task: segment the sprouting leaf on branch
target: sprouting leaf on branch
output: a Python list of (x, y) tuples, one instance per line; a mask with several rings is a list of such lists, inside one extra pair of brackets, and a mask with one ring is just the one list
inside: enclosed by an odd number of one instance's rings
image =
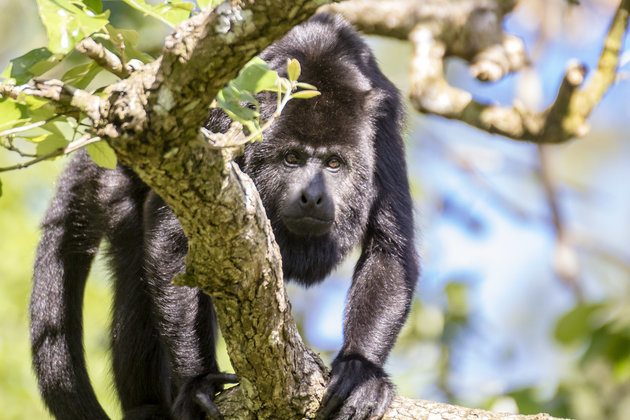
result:
[[(314, 97), (320, 94), (313, 85), (297, 81), (301, 73), (300, 63), (295, 59), (287, 59), (287, 72), (288, 78), (281, 78), (276, 71), (271, 70), (266, 62), (259, 57), (255, 57), (246, 64), (235, 79), (229, 82), (227, 86), (218, 93), (216, 100), (216, 104), (225, 111), (231, 119), (243, 125), (249, 133), (245, 141), (261, 141), (264, 130), (268, 128), (276, 117), (280, 114), (288, 102), (293, 98), (306, 99)], [(278, 98), (278, 103), (276, 111), (272, 117), (264, 123), (260, 121), (259, 101), (253, 96), (263, 91), (277, 92)]]
[(289, 81), (293, 82), (297, 81), (301, 73), (301, 68), (299, 62), (295, 59), (288, 59), (287, 62), (287, 73)]
[(293, 93), (292, 96), (293, 98), (302, 99), (308, 99), (312, 98), (321, 94), (319, 91), (309, 90), (303, 90), (305, 91), (301, 91)]

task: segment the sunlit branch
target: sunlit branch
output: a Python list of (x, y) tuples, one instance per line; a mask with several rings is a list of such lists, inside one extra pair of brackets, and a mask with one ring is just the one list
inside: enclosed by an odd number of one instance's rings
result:
[(90, 144), (101, 140), (101, 137), (91, 137), (88, 133), (80, 138), (70, 143), (65, 147), (56, 149), (48, 153), (31, 160), (6, 167), (0, 167), (0, 172), (4, 172), (21, 169), (31, 166), (39, 162), (61, 156), (65, 154), (68, 154)]

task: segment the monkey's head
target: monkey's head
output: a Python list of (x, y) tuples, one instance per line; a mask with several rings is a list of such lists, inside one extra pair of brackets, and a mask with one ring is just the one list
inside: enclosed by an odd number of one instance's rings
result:
[[(299, 80), (315, 85), (322, 95), (309, 99), (292, 99), (268, 131), (264, 133), (262, 142), (247, 145), (240, 167), (251, 176), (257, 186), (282, 254), (285, 276), (309, 285), (322, 280), (362, 238), (374, 197), (375, 152), (374, 147), (376, 114), (380, 104), (379, 90), (372, 86), (368, 65), (360, 54), (348, 54), (348, 49), (338, 49), (328, 36), (321, 37), (327, 42), (293, 39), (290, 34), (266, 50), (262, 57), (268, 60), (270, 67), (285, 76), (287, 58), (297, 58), (303, 70)], [(260, 97), (262, 118), (272, 115), (276, 106), (276, 93), (265, 93)], [(368, 48), (361, 42), (355, 47), (362, 50)]]

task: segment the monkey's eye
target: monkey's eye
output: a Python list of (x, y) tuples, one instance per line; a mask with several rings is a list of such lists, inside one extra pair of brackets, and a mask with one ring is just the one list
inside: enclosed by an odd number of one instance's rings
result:
[(301, 162), (297, 154), (293, 152), (290, 152), (285, 155), (284, 159), (286, 164), (293, 166), (297, 165)]
[(326, 161), (326, 166), (331, 169), (335, 169), (333, 170), (339, 169), (342, 163), (341, 159), (335, 156), (333, 156)]

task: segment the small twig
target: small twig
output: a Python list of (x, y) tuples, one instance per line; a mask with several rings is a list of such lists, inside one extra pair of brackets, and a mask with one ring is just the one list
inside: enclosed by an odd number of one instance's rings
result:
[(84, 39), (76, 45), (76, 49), (93, 60), (99, 65), (108, 71), (123, 79), (129, 76), (129, 73), (125, 67), (124, 62), (117, 55), (110, 51), (102, 44), (98, 43), (93, 39), (88, 37)]
[(7, 136), (6, 139), (6, 144), (2, 142), (2, 138), (0, 138), (0, 146), (9, 151), (14, 152), (18, 154), (22, 157), (37, 157), (37, 155), (33, 153), (30, 153), (22, 151), (22, 150), (15, 146), (13, 142), (14, 138), (13, 136)]
[(579, 269), (579, 262), (575, 250), (569, 240), (552, 175), (551, 174), (548, 152), (548, 147), (543, 145), (538, 145), (538, 154), (540, 162), (539, 173), (552, 217), (553, 224), (556, 236), (556, 244), (553, 259), (553, 267), (556, 274), (561, 280), (571, 287), (577, 299), (581, 300), (583, 296), (581, 289), (578, 283)]
[(117, 44), (120, 49), (121, 53), (120, 58), (123, 68), (127, 69), (127, 63), (125, 51), (126, 47), (122, 34), (118, 33), (117, 36), (118, 43)]
[(7, 167), (0, 167), (0, 172), (4, 172), (21, 169), (31, 166), (39, 162), (73, 152), (92, 143), (102, 140), (99, 136), (91, 137), (87, 133), (80, 138), (70, 143), (63, 148), (58, 148), (51, 152), (31, 160)]
[(44, 120), (38, 121), (33, 123), (22, 126), (16, 127), (2, 131), (0, 131), (0, 138), (9, 136), (24, 132), (32, 129), (40, 127), (60, 117), (60, 115), (56, 115)]

